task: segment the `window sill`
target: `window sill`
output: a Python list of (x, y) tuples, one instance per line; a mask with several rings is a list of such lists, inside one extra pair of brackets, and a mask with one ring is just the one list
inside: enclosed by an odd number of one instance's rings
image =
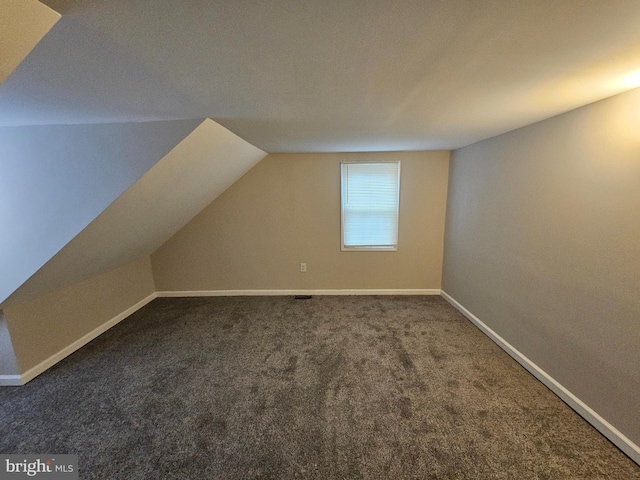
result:
[(394, 252), (398, 251), (397, 246), (366, 246), (350, 247), (342, 246), (340, 251), (347, 252), (351, 252), (355, 251), (364, 252), (362, 251), (371, 252)]

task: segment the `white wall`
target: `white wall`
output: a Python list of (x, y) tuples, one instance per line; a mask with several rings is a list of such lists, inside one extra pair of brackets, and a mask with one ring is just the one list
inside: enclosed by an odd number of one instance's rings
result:
[(0, 375), (15, 375), (19, 374), (19, 369), (18, 362), (16, 358), (8, 328), (7, 323), (2, 310), (0, 310)]
[(640, 145), (640, 88), (453, 152), (451, 162), (442, 289), (636, 444), (640, 444)]

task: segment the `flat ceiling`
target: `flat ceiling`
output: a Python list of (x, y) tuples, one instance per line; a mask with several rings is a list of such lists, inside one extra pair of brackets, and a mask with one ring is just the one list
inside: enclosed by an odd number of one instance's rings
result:
[(640, 0), (424, 0), (420, 1), (384, 0), (226, 0), (153, 1), (118, 0), (42, 0), (64, 16), (0, 88), (0, 126), (127, 122), (209, 117), (266, 152), (313, 152), (454, 149), (639, 86), (640, 66)]

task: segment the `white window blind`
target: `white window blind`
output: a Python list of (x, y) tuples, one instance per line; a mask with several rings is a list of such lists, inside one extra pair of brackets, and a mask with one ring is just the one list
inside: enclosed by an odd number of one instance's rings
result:
[(400, 176), (400, 162), (367, 162), (349, 163), (344, 162), (341, 166), (342, 186), (342, 250), (396, 250), (398, 238), (399, 192)]

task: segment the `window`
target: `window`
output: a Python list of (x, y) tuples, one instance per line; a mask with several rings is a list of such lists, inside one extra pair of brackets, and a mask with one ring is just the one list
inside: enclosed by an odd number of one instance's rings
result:
[(400, 170), (400, 162), (343, 162), (341, 166), (342, 214), (342, 251), (363, 250), (382, 250), (397, 251), (399, 204)]

